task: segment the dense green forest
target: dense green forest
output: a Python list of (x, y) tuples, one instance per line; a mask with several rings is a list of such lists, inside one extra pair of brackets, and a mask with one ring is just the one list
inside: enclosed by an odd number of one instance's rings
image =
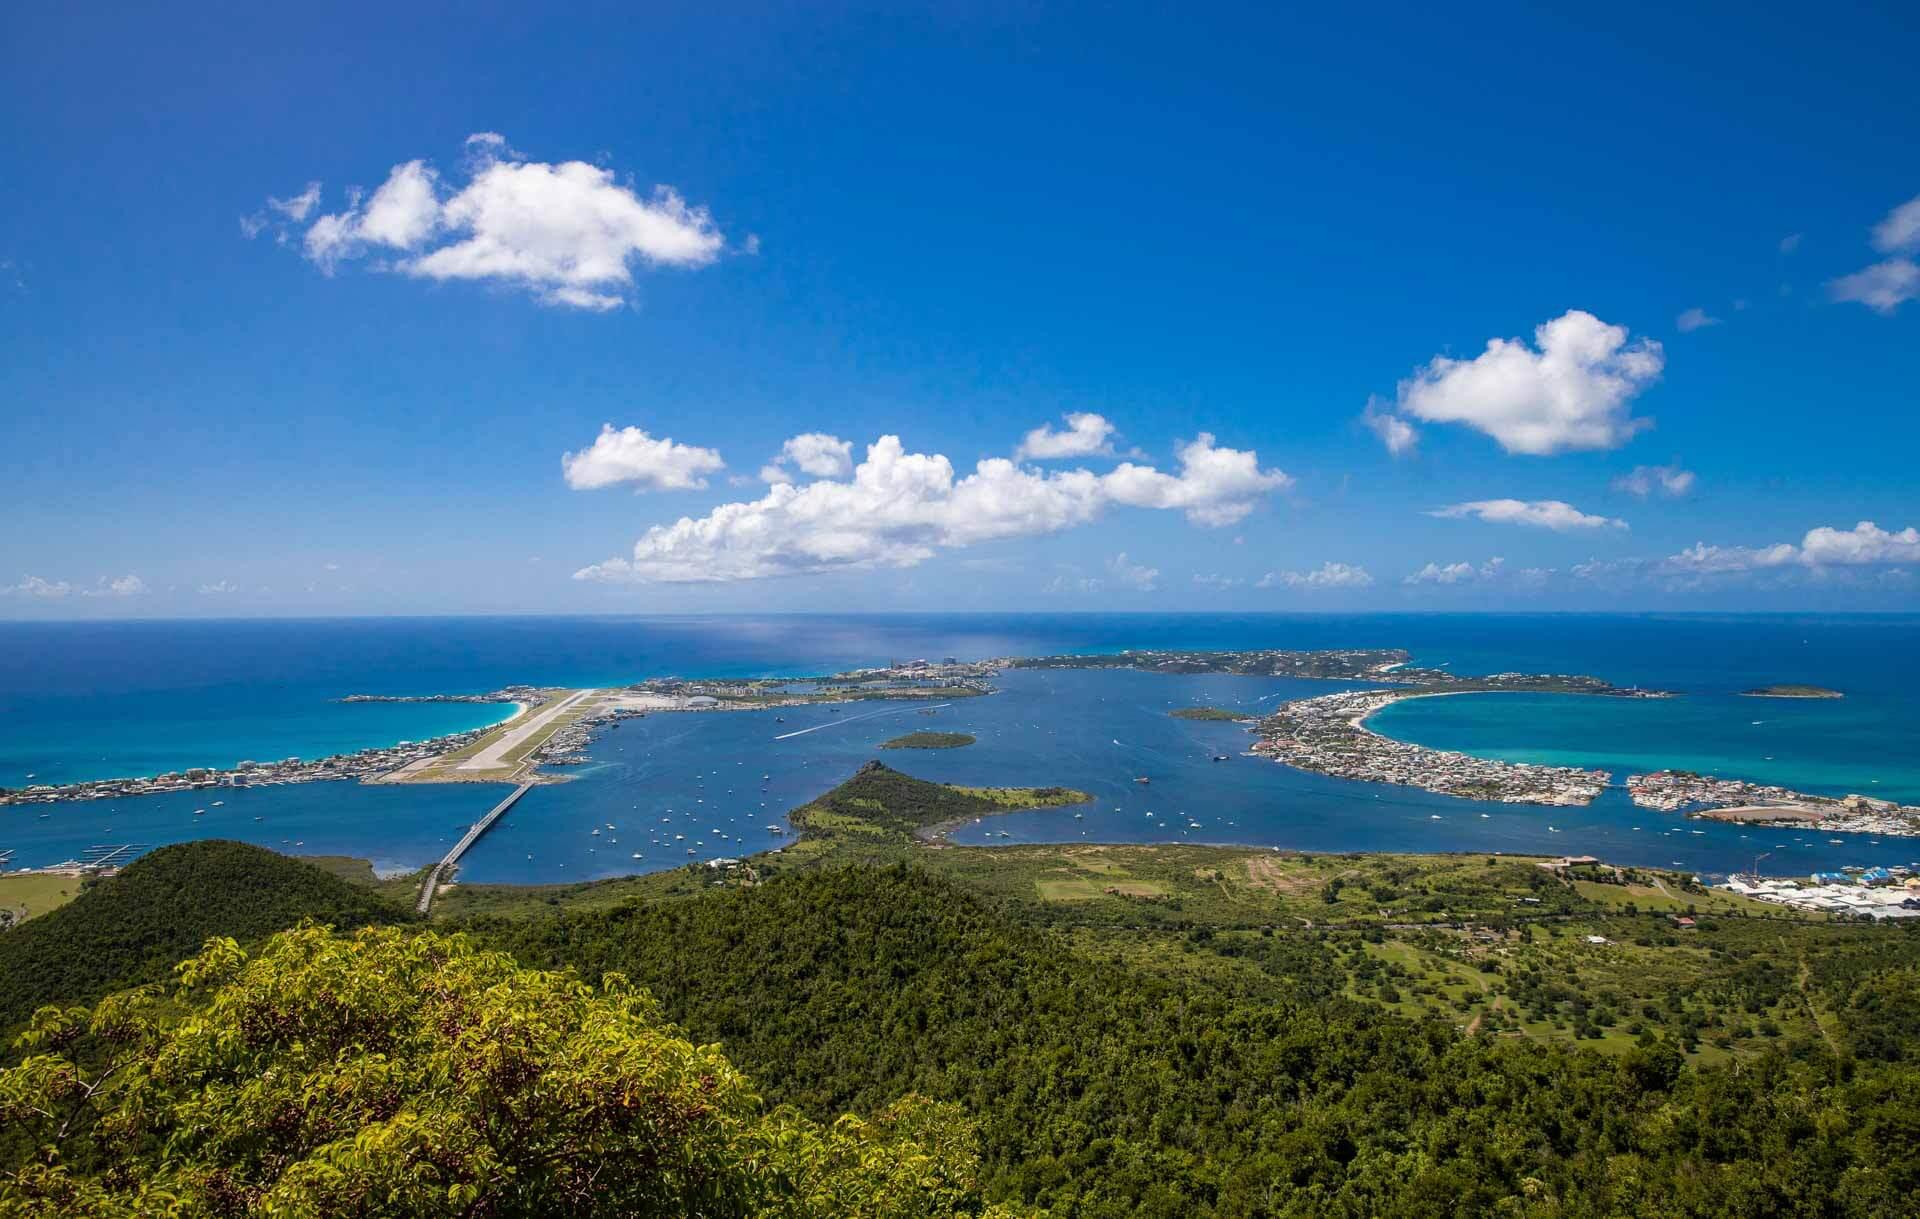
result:
[[(1637, 872), (1576, 878), (1512, 858), (1308, 855), (1199, 847), (959, 848), (915, 839), (926, 828), (1007, 808), (1081, 798), (1060, 789), (970, 789), (931, 784), (874, 763), (794, 816), (803, 840), (716, 880), (705, 867), (551, 890), (453, 889), (441, 920), (528, 967), (620, 976), (655, 997), (660, 1016), (696, 1044), (715, 1043), (767, 1101), (816, 1124), (846, 1113), (877, 1115), (916, 1095), (965, 1115), (979, 1152), (972, 1199), (1069, 1215), (1911, 1215), (1920, 1171), (1920, 929), (1807, 919), (1699, 889), (1682, 876)], [(63, 936), (95, 958), (35, 984), (35, 999), (87, 1000), (115, 982), (151, 981), (167, 951), (185, 957), (213, 933), (249, 942), (309, 915), (340, 924), (409, 920), (378, 891), (233, 843), (165, 850), (0, 941), (5, 969), (58, 957), (49, 939), (25, 958), (6, 940), (65, 918)]]
[(976, 1136), (959, 1108), (906, 1096), (869, 1120), (847, 1115), (827, 1126), (785, 1107), (769, 1107), (715, 1046), (694, 1046), (663, 1022), (653, 998), (613, 978), (591, 988), (568, 974), (535, 971), (459, 937), (418, 930), (368, 929), (348, 938), (306, 925), (273, 935), (251, 952), (222, 937), (180, 967), (178, 985), (112, 995), (93, 1009), (43, 1010), (21, 1041), (32, 1057), (0, 1075), (0, 1117), (12, 1142), (34, 1148), (0, 1171), (0, 1214), (45, 1219), (133, 1219), (148, 1216), (620, 1216), (624, 1219), (981, 1216)]
[(317, 868), (258, 847), (230, 841), (211, 840), (164, 847), (133, 863), (110, 880), (92, 884), (71, 903), (0, 935), (0, 1029), (16, 1028), (43, 1003), (87, 1003), (113, 989), (167, 978), (174, 964), (198, 951), (208, 938), (221, 935), (251, 940), (311, 917), (341, 929), (411, 919), (411, 913)]

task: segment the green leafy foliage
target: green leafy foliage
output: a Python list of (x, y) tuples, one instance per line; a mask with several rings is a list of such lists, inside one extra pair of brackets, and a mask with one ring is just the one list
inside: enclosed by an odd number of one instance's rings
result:
[(662, 1021), (657, 1003), (616, 975), (591, 988), (569, 974), (535, 972), (459, 937), (369, 928), (347, 938), (312, 925), (272, 936), (251, 956), (223, 938), (180, 967), (181, 987), (166, 1005), (150, 991), (121, 992), (90, 1011), (43, 1009), (22, 1041), (30, 1056), (0, 1076), (0, 1124), (29, 1129), (40, 1151), (0, 1173), (0, 1214), (55, 1217), (150, 1215), (393, 1216), (923, 1216), (980, 1214), (973, 1135), (958, 1109), (909, 1097), (870, 1122), (848, 1117), (824, 1128), (789, 1109), (768, 1109), (715, 1045), (694, 1046)]
[(88, 1002), (114, 989), (166, 978), (175, 963), (197, 951), (210, 936), (229, 936), (245, 942), (312, 918), (344, 928), (409, 920), (412, 914), (323, 870), (258, 847), (232, 841), (210, 840), (164, 847), (134, 862), (115, 876), (91, 884), (75, 900), (0, 937), (0, 1032), (19, 1026), (42, 1004)]

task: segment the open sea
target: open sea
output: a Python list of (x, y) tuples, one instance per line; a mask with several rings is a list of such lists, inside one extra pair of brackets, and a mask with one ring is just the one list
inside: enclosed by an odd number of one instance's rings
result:
[[(1576, 672), (1682, 692), (1672, 701), (1501, 694), (1406, 701), (1379, 713), (1372, 726), (1405, 740), (1511, 760), (1599, 766), (1616, 772), (1672, 766), (1833, 794), (1858, 792), (1920, 804), (1920, 616), (1316, 615), (1021, 615), (478, 618), (0, 624), (0, 787), (335, 753), (481, 726), (509, 713), (497, 704), (342, 704), (345, 694), (474, 693), (513, 684), (608, 685), (654, 676), (799, 676), (904, 658), (1117, 651), (1126, 648), (1407, 647), (1416, 661), (1466, 672)], [(1306, 849), (1596, 854), (1606, 860), (1721, 873), (1753, 867), (1775, 874), (1920, 859), (1920, 840), (1718, 825), (1634, 808), (1617, 789), (1584, 810), (1476, 803), (1399, 787), (1326, 779), (1241, 755), (1250, 740), (1243, 727), (1170, 719), (1169, 708), (1202, 704), (1255, 707), (1342, 688), (1340, 683), (1053, 670), (1002, 674), (999, 693), (925, 714), (917, 707), (662, 714), (605, 732), (570, 782), (535, 789), (466, 856), (461, 878), (476, 882), (549, 883), (645, 871), (776, 847), (785, 811), (822, 793), (872, 756), (929, 779), (999, 785), (1067, 785), (1094, 793), (1094, 806), (995, 817), (957, 832), (959, 841), (1189, 841)], [(472, 785), (385, 787), (323, 783), (0, 809), (0, 847), (16, 867), (55, 864), (98, 844), (149, 847), (197, 837), (234, 837), (295, 853), (356, 855), (396, 871), (434, 861), (505, 789)], [(979, 743), (955, 751), (875, 753), (879, 741), (920, 727), (974, 733)], [(1742, 688), (1796, 681), (1844, 690), (1842, 701), (1741, 698)]]

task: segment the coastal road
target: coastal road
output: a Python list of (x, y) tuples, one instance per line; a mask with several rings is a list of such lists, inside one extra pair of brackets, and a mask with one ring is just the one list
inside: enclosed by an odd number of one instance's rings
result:
[(463, 771), (506, 770), (516, 763), (506, 760), (509, 754), (584, 700), (601, 692), (597, 688), (579, 691), (531, 715), (521, 724), (503, 733), (491, 744), (454, 768)]
[(417, 911), (423, 915), (427, 914), (438, 887), (468, 849), (482, 835), (533, 786), (530, 782), (519, 786), (480, 820), (470, 827), (467, 832), (439, 863), (428, 873), (417, 902)]

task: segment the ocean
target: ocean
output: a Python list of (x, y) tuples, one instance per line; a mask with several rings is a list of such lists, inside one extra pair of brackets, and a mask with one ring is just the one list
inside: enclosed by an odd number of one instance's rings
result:
[[(510, 684), (604, 685), (651, 676), (794, 676), (903, 658), (1189, 648), (1396, 646), (1460, 672), (1576, 672), (1681, 691), (1682, 699), (1629, 701), (1507, 694), (1407, 701), (1382, 712), (1374, 726), (1407, 740), (1507, 759), (1637, 769), (1676, 766), (1837, 794), (1855, 791), (1920, 803), (1920, 619), (1911, 616), (1223, 615), (1175, 614), (504, 618), (0, 625), (0, 785), (62, 781), (329, 753), (479, 726), (506, 713), (488, 704), (341, 704), (347, 693), (478, 693)], [(466, 880), (529, 883), (616, 875), (774, 847), (785, 811), (831, 787), (896, 733), (926, 726), (975, 733), (980, 743), (954, 752), (887, 752), (886, 762), (932, 779), (995, 784), (1065, 784), (1096, 795), (1092, 808), (1016, 814), (962, 829), (961, 841), (1206, 841), (1315, 850), (1589, 852), (1614, 861), (1727, 873), (1769, 853), (1763, 870), (1785, 874), (1848, 864), (1911, 862), (1920, 842), (1696, 823), (1635, 808), (1614, 790), (1586, 810), (1475, 804), (1405, 788), (1326, 779), (1240, 755), (1250, 738), (1236, 725), (1171, 720), (1169, 707), (1202, 703), (1256, 706), (1341, 688), (1331, 683), (1058, 670), (1004, 674), (1001, 693), (923, 716), (913, 707), (852, 724), (824, 708), (745, 712), (655, 715), (606, 732), (570, 782), (533, 790), (466, 859)], [(431, 862), (498, 796), (491, 786), (379, 787), (328, 783), (229, 792), (192, 794), (0, 809), (0, 850), (14, 850), (13, 867), (59, 863), (94, 845), (154, 846), (193, 837), (234, 837), (297, 853), (359, 855), (395, 871)], [(1845, 700), (1809, 702), (1740, 698), (1740, 689), (1800, 681), (1844, 690)], [(773, 736), (817, 723), (825, 730), (776, 742)]]

